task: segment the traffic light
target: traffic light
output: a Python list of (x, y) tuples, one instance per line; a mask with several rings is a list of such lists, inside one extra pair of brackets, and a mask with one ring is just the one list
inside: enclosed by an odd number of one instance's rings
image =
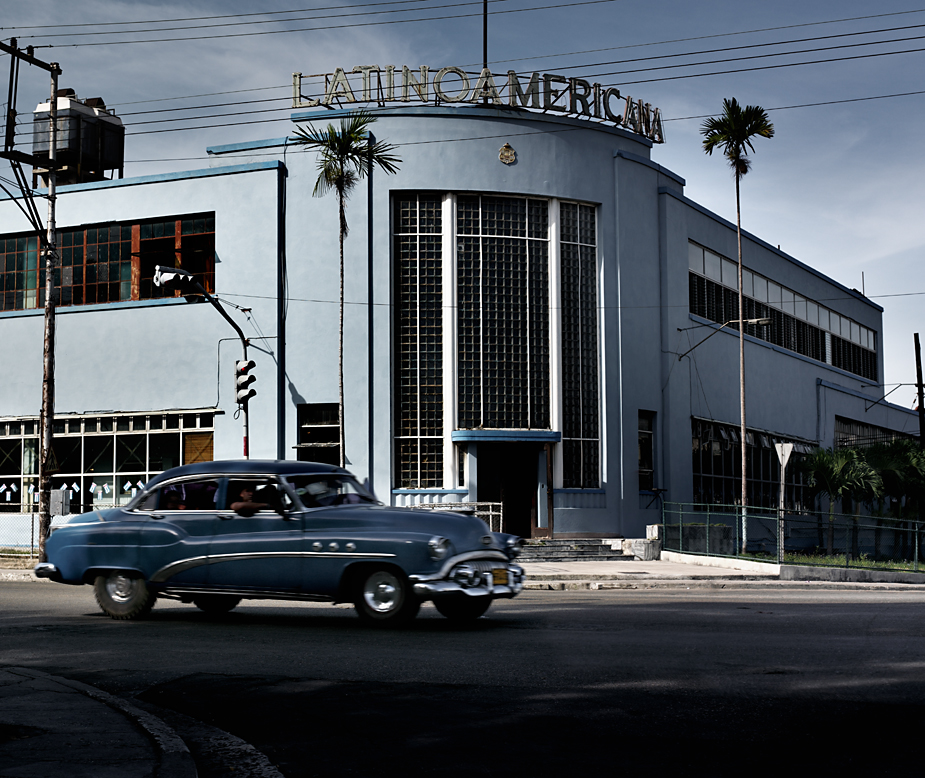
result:
[(257, 391), (249, 386), (256, 380), (256, 376), (248, 372), (254, 368), (256, 363), (252, 360), (238, 360), (235, 364), (235, 384), (236, 402), (241, 405), (246, 404), (249, 399), (256, 395)]

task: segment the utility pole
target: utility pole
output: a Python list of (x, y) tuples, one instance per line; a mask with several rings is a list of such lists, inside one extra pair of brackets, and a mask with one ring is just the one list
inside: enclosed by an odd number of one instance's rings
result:
[(58, 67), (52, 63), (56, 69), (51, 71), (51, 89), (49, 107), (48, 213), (46, 225), (45, 258), (46, 282), (45, 286), (43, 383), (42, 406), (40, 418), (41, 435), (40, 458), (40, 489), (39, 562), (46, 562), (45, 543), (50, 533), (51, 519), (51, 476), (57, 469), (53, 454), (52, 439), (54, 415), (55, 375), (55, 328), (54, 271), (57, 264), (55, 207), (56, 201), (57, 90), (58, 86)]
[[(51, 477), (55, 463), (52, 446), (55, 377), (54, 372), (55, 328), (54, 271), (57, 264), (55, 211), (56, 201), (57, 94), (60, 71), (58, 63), (46, 63), (35, 58), (32, 46), (20, 51), (14, 37), (8, 45), (0, 42), (0, 51), (8, 53), (11, 59), (5, 140), (1, 157), (9, 159), (23, 200), (18, 205), (39, 235), (45, 262), (45, 307), (43, 355), (43, 392), (40, 418), (39, 485), (39, 561), (46, 561), (45, 543), (50, 533), (51, 517)], [(51, 79), (49, 110), (49, 151), (47, 161), (15, 149), (16, 98), (18, 89), (18, 75), (20, 61), (49, 71)], [(43, 240), (41, 218), (35, 205), (32, 192), (21, 167), (23, 163), (38, 167), (45, 162), (48, 170), (48, 216)]]
[(916, 381), (918, 404), (919, 430), (919, 442), (921, 447), (925, 449), (925, 400), (923, 388), (923, 382), (922, 365), (919, 333), (914, 333), (914, 343), (916, 363)]

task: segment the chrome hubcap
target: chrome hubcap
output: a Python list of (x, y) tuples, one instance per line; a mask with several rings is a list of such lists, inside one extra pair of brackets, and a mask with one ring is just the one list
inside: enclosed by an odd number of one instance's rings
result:
[(109, 577), (106, 582), (106, 588), (109, 595), (114, 601), (121, 602), (126, 602), (130, 600), (136, 588), (136, 581), (139, 579), (133, 579), (120, 574), (116, 574)]
[(400, 607), (402, 598), (401, 585), (397, 578), (392, 574), (385, 571), (380, 571), (369, 577), (364, 586), (363, 595), (365, 603), (374, 611), (378, 613), (387, 613)]

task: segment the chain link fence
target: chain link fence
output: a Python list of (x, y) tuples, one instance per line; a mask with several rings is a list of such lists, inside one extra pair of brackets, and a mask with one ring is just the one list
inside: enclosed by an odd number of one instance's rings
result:
[[(38, 556), (39, 536), (39, 524), (40, 516), (36, 511), (32, 513), (0, 513), (0, 567), (7, 566), (14, 563), (24, 563), (36, 560)], [(60, 526), (68, 521), (73, 515), (52, 516), (52, 527)], [(97, 505), (100, 510), (113, 505)]]
[(748, 507), (743, 518), (740, 506), (665, 502), (662, 511), (662, 547), (666, 550), (686, 553), (743, 558), (787, 564), (907, 571), (925, 571), (921, 558), (924, 523), (917, 516), (904, 519), (823, 512), (785, 510), (781, 519), (780, 511)]

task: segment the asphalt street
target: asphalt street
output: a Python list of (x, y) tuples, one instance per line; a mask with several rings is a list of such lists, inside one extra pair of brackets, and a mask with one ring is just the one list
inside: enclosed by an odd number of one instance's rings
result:
[(90, 588), (8, 582), (0, 588), (0, 666), (30, 668), (95, 686), (162, 716), (190, 746), (202, 777), (249, 774), (235, 757), (222, 757), (213, 746), (216, 733), (227, 733), (259, 750), (286, 777), (399, 774), (436, 776), (555, 775), (580, 771), (639, 771), (707, 775), (778, 774), (781, 770), (859, 775), (910, 775), (920, 773), (925, 717), (925, 591), (646, 590), (526, 592), (513, 601), (498, 603), (472, 627), (455, 627), (427, 605), (410, 629), (385, 633), (364, 628), (348, 606), (246, 603), (224, 618), (207, 617), (192, 606), (160, 601), (148, 621), (114, 622), (98, 612)]

